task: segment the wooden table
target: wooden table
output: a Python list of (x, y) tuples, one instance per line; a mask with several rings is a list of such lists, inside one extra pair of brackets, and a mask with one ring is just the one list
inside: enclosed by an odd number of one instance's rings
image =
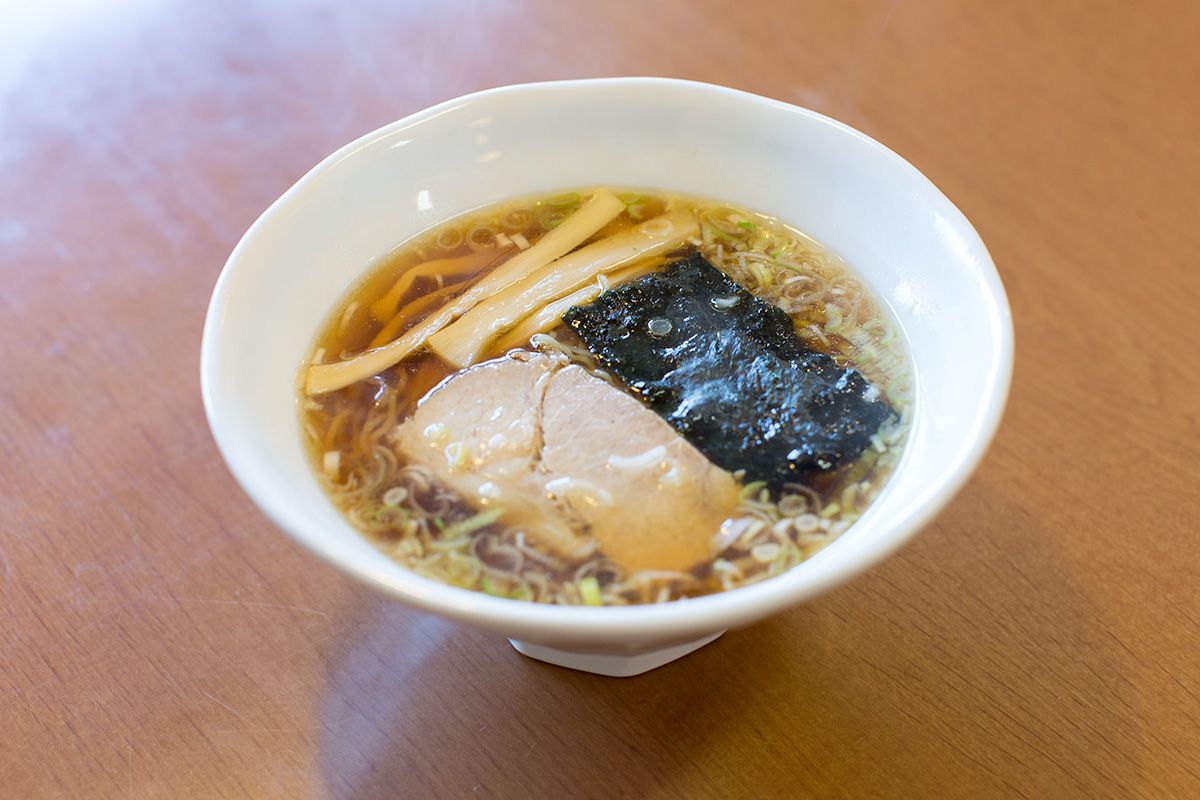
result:
[[(689, 0), (631, 5), (568, 2), (299, 4), (256, 2), (9, 4), (0, 17), (0, 597), (0, 794), (6, 797), (636, 797), (1200, 798), (1200, 294), (1200, 4), (1063, 2), (719, 3)], [(623, 74), (669, 75), (718, 82), (817, 108), (864, 130), (905, 155), (956, 200), (989, 244), (1010, 293), (1019, 343), (1014, 386), (1004, 424), (980, 471), (949, 509), (902, 553), (854, 583), (640, 678), (614, 681), (523, 660), (503, 641), (406, 609), (355, 586), (293, 545), (254, 509), (221, 464), (201, 411), (196, 362), (207, 297), (229, 250), (260, 211), (316, 161), (352, 137), (450, 96), (507, 82)]]

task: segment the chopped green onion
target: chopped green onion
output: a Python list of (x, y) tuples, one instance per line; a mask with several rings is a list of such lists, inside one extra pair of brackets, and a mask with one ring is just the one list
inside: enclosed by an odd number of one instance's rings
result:
[(576, 205), (581, 199), (579, 194), (575, 192), (569, 192), (549, 198), (546, 202), (549, 206), (561, 207)]
[(548, 207), (539, 211), (537, 218), (538, 223), (544, 230), (551, 230), (563, 222), (571, 213), (569, 208), (559, 207)]
[(740, 241), (711, 224), (705, 223), (701, 225), (702, 236), (706, 246), (711, 246), (713, 240), (717, 240), (732, 244), (736, 244)]
[(453, 442), (446, 446), (444, 453), (449, 467), (452, 471), (456, 471), (462, 468), (466, 463), (466, 450), (464, 446), (461, 442)]
[(851, 510), (858, 491), (858, 483), (850, 483), (842, 492), (840, 505), (848, 510)]
[(360, 514), (363, 519), (368, 522), (378, 522), (385, 509), (381, 504), (373, 503), (364, 507)]
[(778, 556), (770, 566), (769, 572), (772, 576), (780, 574), (794, 566), (803, 560), (803, 555), (800, 550), (792, 540), (788, 539), (782, 548)]
[(756, 230), (755, 224), (751, 222), (742, 220), (736, 223), (737, 227), (745, 230), (752, 231)]
[(500, 508), (493, 508), (476, 514), (464, 520), (455, 523), (442, 529), (442, 539), (453, 539), (473, 533), (495, 522), (505, 511)]
[(764, 288), (770, 285), (773, 280), (773, 276), (767, 267), (758, 262), (750, 264), (749, 271), (757, 281), (759, 288)]
[(404, 486), (394, 486), (383, 494), (382, 501), (385, 506), (395, 507), (400, 505), (408, 496), (409, 492)]
[(789, 263), (775, 261), (774, 263), (777, 267), (801, 274), (804, 274), (804, 270), (801, 266)]
[(584, 604), (590, 606), (598, 606), (602, 605), (602, 599), (597, 578), (593, 576), (588, 576), (579, 581), (578, 586), (581, 598)]
[(739, 492), (739, 500), (744, 501), (752, 498), (756, 496), (758, 492), (766, 486), (766, 481), (755, 481), (745, 485)]
[(642, 195), (630, 192), (628, 193), (622, 193), (617, 195), (619, 200), (620, 200), (627, 206), (631, 206), (637, 204), (642, 199)]
[(781, 546), (776, 542), (766, 542), (754, 545), (751, 549), (751, 555), (754, 560), (764, 564), (777, 561), (782, 551)]

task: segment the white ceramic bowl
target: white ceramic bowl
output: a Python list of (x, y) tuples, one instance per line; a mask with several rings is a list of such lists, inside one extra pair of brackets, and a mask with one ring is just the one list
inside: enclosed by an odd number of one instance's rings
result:
[[(200, 371), (205, 407), (217, 444), (238, 482), (276, 524), (315, 554), (366, 584), (413, 606), (506, 635), (522, 653), (561, 664), (613, 675), (635, 674), (687, 653), (732, 626), (742, 626), (830, 590), (880, 561), (927, 523), (961, 487), (983, 455), (1000, 418), (1009, 388), (1012, 358), (1011, 319), (1003, 289), (986, 249), (966, 218), (915, 167), (863, 134), (810, 110), (717, 86), (665, 79), (624, 78), (511, 86), (451, 100), (372, 132), (329, 156), (278, 199), (251, 227), (235, 249), (218, 280), (206, 319)], [(779, 217), (841, 254), (889, 306), (907, 340), (916, 370), (913, 427), (903, 461), (879, 499), (845, 535), (807, 562), (775, 579), (730, 592), (660, 605), (623, 608), (559, 607), (496, 598), (420, 578), (384, 556), (345, 522), (320, 489), (300, 443), (295, 377), (321, 323), (348, 285), (397, 244), (422, 230), (478, 206), (518, 195), (595, 184), (665, 189), (718, 198)]]

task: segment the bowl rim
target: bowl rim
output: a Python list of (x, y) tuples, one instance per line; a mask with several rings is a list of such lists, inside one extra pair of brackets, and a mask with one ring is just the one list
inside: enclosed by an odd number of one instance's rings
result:
[[(1014, 344), (1011, 313), (1004, 288), (989, 252), (968, 219), (930, 180), (900, 155), (858, 130), (818, 112), (786, 102), (715, 84), (663, 77), (616, 77), (522, 83), (491, 88), (448, 99), (364, 134), (325, 157), (268, 206), (240, 238), (220, 272), (207, 311), (201, 345), (200, 370), (201, 393), (207, 420), (221, 455), (242, 489), (276, 526), (322, 560), (368, 586), (418, 608), (491, 629), (539, 630), (547, 634), (583, 638), (618, 635), (663, 637), (724, 628), (753, 621), (829, 591), (878, 564), (921, 530), (948, 504), (975, 471), (994, 436), (1007, 401), (1012, 377)], [(335, 539), (305, 528), (305, 520), (258, 492), (242, 460), (242, 449), (225, 428), (222, 418), (223, 397), (217, 370), (220, 321), (229, 302), (231, 284), (249, 244), (280, 210), (303, 194), (307, 185), (364, 146), (400, 130), (469, 104), (515, 94), (566, 91), (572, 93), (614, 89), (695, 92), (734, 101), (765, 106), (799, 116), (853, 138), (879, 152), (925, 186), (964, 239), (979, 247), (978, 271), (987, 292), (995, 335), (987, 378), (988, 391), (967, 447), (958, 451), (959, 461), (945, 469), (940, 487), (900, 521), (889, 523), (875, 544), (843, 558), (837, 566), (805, 581), (795, 570), (750, 586), (662, 604), (610, 607), (563, 606), (500, 598), (430, 580), (403, 569), (396, 571), (370, 570), (345, 558)]]

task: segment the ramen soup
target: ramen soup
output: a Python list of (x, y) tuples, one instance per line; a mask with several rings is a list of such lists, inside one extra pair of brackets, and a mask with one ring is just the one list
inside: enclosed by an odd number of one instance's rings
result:
[(900, 456), (910, 411), (908, 359), (894, 325), (862, 285), (838, 259), (799, 232), (766, 215), (716, 202), (664, 193), (601, 188), (504, 202), (451, 221), (400, 245), (347, 294), (325, 323), (299, 378), (303, 432), (321, 484), (351, 523), (393, 558), (420, 575), (505, 598), (562, 604), (615, 605), (662, 602), (735, 588), (780, 575), (843, 534), (878, 495)]

